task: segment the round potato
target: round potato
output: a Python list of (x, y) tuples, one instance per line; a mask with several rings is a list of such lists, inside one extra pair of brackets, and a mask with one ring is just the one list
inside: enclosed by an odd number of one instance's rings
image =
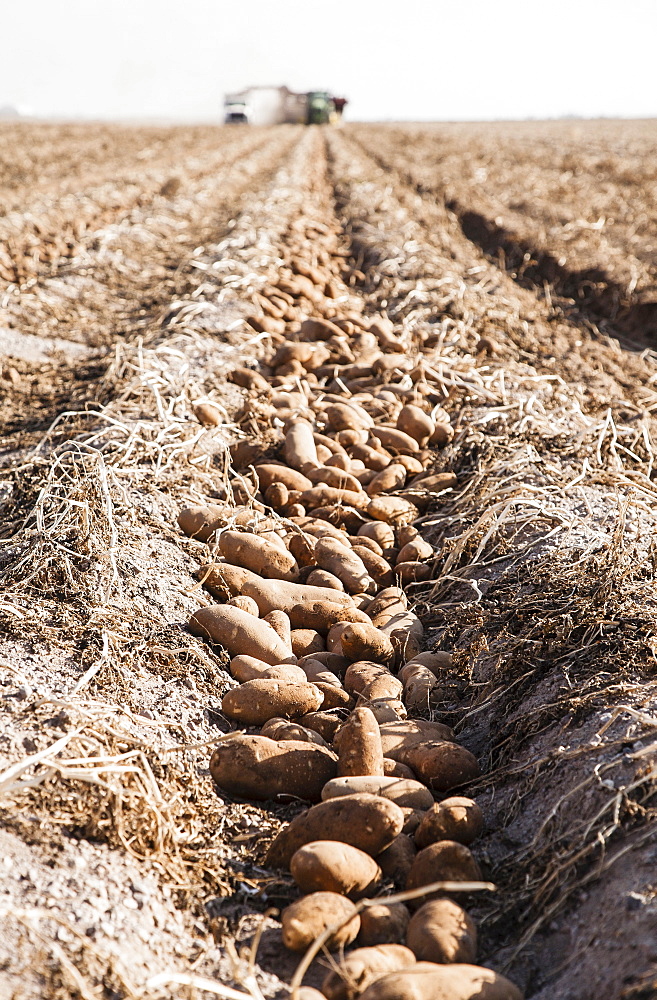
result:
[(371, 624), (355, 623), (348, 626), (343, 633), (341, 641), (343, 654), (352, 661), (367, 660), (390, 667), (394, 661), (395, 651), (390, 638)]
[[(417, 853), (406, 879), (406, 890), (417, 889), (434, 882), (443, 881), (477, 881), (481, 879), (481, 871), (470, 850), (465, 846), (453, 841), (440, 841), (430, 845)], [(433, 893), (424, 898), (434, 898), (442, 893)]]
[(444, 724), (420, 719), (408, 720), (383, 724), (380, 728), (384, 754), (391, 758), (395, 751), (422, 743), (453, 740), (454, 732)]
[(416, 845), (421, 849), (441, 840), (451, 840), (466, 845), (471, 844), (483, 831), (483, 815), (478, 805), (471, 798), (455, 796), (433, 804), (425, 814), (415, 834)]
[(477, 934), (475, 924), (465, 911), (451, 899), (445, 898), (429, 901), (420, 907), (412, 917), (408, 926), (406, 944), (412, 950), (418, 961), (441, 963), (472, 963), (476, 960), (477, 942)]
[(420, 780), (433, 790), (439, 792), (447, 792), (479, 777), (480, 773), (479, 765), (474, 755), (458, 744), (444, 741), (422, 743), (388, 752), (387, 755), (408, 765)]
[[(404, 887), (411, 871), (417, 855), (417, 850), (412, 837), (402, 832), (395, 839), (392, 844), (377, 856), (377, 860), (385, 877), (391, 879), (398, 887)], [(405, 888), (411, 888), (407, 884)]]
[(327, 940), (326, 946), (330, 952), (346, 947), (354, 941), (359, 931), (360, 919), (354, 904), (343, 896), (336, 893), (323, 891), (308, 895), (286, 907), (281, 914), (283, 942), (285, 947), (293, 951), (304, 951), (322, 934), (335, 925), (339, 925)]
[(263, 736), (234, 736), (218, 744), (210, 760), (210, 773), (219, 790), (241, 797), (263, 801), (285, 794), (318, 803), (323, 785), (337, 774), (337, 757), (327, 749), (310, 743), (289, 741), (278, 742)]
[(395, 903), (387, 904), (383, 901), (365, 907), (361, 912), (361, 925), (357, 943), (362, 946), (372, 946), (390, 943), (404, 943), (410, 918), (410, 913), (407, 907), (402, 903)]
[(305, 845), (295, 852), (290, 863), (291, 874), (302, 892), (330, 891), (339, 893), (353, 899), (359, 899), (365, 895), (372, 895), (381, 879), (381, 869), (370, 855), (350, 845), (338, 841), (320, 840)]

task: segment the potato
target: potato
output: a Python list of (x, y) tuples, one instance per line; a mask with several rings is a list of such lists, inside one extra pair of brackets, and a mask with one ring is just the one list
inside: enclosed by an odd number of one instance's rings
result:
[(405, 404), (399, 412), (397, 419), (397, 428), (416, 440), (417, 443), (422, 447), (428, 442), (435, 429), (435, 424), (430, 416), (417, 406), (410, 404)]
[(262, 727), (261, 734), (277, 742), (293, 740), (299, 742), (306, 742), (320, 746), (327, 746), (326, 741), (316, 732), (301, 725), (282, 718), (272, 718)]
[(523, 1000), (523, 993), (505, 977), (486, 968), (460, 963), (441, 965), (421, 962), (408, 969), (387, 974), (375, 980), (360, 996), (360, 1000)]
[(358, 537), (362, 536), (370, 538), (377, 542), (383, 551), (388, 548), (394, 545), (395, 541), (394, 531), (391, 526), (380, 521), (375, 521), (364, 524), (358, 531)]
[(322, 788), (337, 773), (337, 758), (328, 749), (305, 742), (286, 741), (278, 742), (262, 736), (232, 736), (219, 744), (212, 755), (210, 762), (210, 773), (219, 790), (240, 797), (262, 801), (275, 798), (283, 794), (314, 802), (319, 802)]
[(454, 488), (457, 484), (457, 479), (454, 473), (438, 473), (433, 475), (423, 476), (419, 476), (413, 479), (409, 485), (415, 489), (423, 489), (433, 493), (438, 493), (444, 490)]
[(403, 701), (412, 714), (427, 714), (433, 704), (432, 696), (441, 691), (436, 677), (429, 669), (416, 662), (406, 664), (398, 674), (404, 685)]
[(403, 562), (398, 560), (395, 565), (394, 574), (399, 580), (402, 585), (406, 585), (410, 583), (416, 583), (429, 581), (432, 577), (432, 568), (424, 562), (412, 561)]
[(432, 546), (422, 538), (418, 537), (410, 541), (400, 549), (396, 562), (399, 564), (406, 562), (415, 562), (431, 558), (435, 554)]
[(223, 530), (219, 537), (219, 546), (222, 554), (229, 563), (246, 568), (259, 575), (268, 578), (292, 581), (298, 578), (299, 571), (295, 559), (289, 552), (281, 550), (276, 544), (257, 535), (228, 530)]
[[(420, 619), (412, 612), (407, 610), (394, 615), (386, 623), (378, 624), (379, 619), (372, 620), (372, 624), (388, 635), (396, 648), (401, 662), (405, 662), (417, 655), (424, 630)], [(247, 582), (245, 591), (251, 584)]]
[(352, 899), (357, 899), (374, 893), (381, 878), (381, 870), (372, 857), (359, 849), (339, 841), (320, 840), (308, 843), (295, 852), (290, 863), (290, 872), (303, 894), (319, 891), (328, 891), (337, 892)]
[(358, 430), (371, 427), (373, 423), (372, 418), (359, 407), (345, 403), (333, 403), (326, 408), (325, 413), (329, 428), (335, 432), (353, 429)]
[(351, 593), (358, 593), (368, 589), (371, 583), (371, 579), (360, 557), (351, 549), (344, 546), (337, 539), (329, 538), (322, 538), (317, 543), (315, 550), (315, 559), (319, 567), (332, 573), (342, 581), (346, 590)]
[(275, 510), (278, 511), (282, 510), (288, 506), (290, 501), (290, 491), (286, 485), (280, 482), (274, 482), (265, 490), (264, 495), (265, 502)]
[(335, 435), (335, 440), (341, 447), (350, 449), (359, 445), (367, 441), (369, 432), (365, 429), (348, 428), (338, 431)]
[(476, 926), (466, 912), (456, 903), (448, 898), (430, 900), (418, 909), (409, 922), (406, 943), (419, 961), (439, 963), (472, 963), (476, 960), (477, 942)]
[(362, 689), (361, 694), (363, 698), (368, 702), (398, 700), (402, 692), (402, 686), (399, 680), (390, 673), (388, 674), (381, 674), (375, 678)]
[(436, 792), (446, 792), (475, 779), (480, 775), (479, 765), (474, 755), (456, 743), (445, 741), (438, 741), (429, 743), (417, 744), (413, 746), (387, 751), (387, 755), (399, 760), (411, 767), (419, 779)]
[(377, 473), (368, 485), (367, 492), (371, 498), (380, 494), (392, 492), (397, 489), (403, 486), (406, 480), (406, 470), (401, 464), (393, 463), (388, 465), (385, 469)]
[[(339, 604), (330, 599), (317, 600), (310, 596), (301, 603), (293, 605), (288, 612), (293, 628), (311, 628), (321, 633), (326, 633), (335, 625), (342, 623), (369, 623), (368, 614), (357, 609), (353, 604), (347, 607), (342, 599)], [(325, 591), (341, 599), (348, 596), (328, 589)], [(310, 588), (316, 590), (321, 588)]]
[[(378, 590), (391, 585), (395, 576), (390, 565), (383, 556), (371, 550), (369, 547), (358, 544), (352, 546), (353, 551), (361, 560), (368, 574), (374, 581)], [(373, 545), (376, 544), (372, 539), (363, 538), (364, 543), (366, 541)]]
[(300, 472), (284, 465), (260, 463), (255, 468), (261, 490), (265, 490), (276, 483), (284, 484), (288, 490), (301, 491), (311, 488), (312, 484), (310, 480)]
[(228, 606), (217, 605), (200, 609), (192, 615), (188, 626), (192, 634), (201, 636), (224, 646), (231, 656), (242, 654), (253, 656), (272, 665), (296, 661), (285, 644), (271, 626), (239, 608)]
[(288, 466), (303, 473), (308, 467), (316, 468), (319, 464), (312, 428), (310, 424), (303, 420), (296, 420), (286, 433), (284, 448), (285, 460)]
[(408, 948), (400, 944), (383, 944), (377, 947), (363, 947), (355, 949), (342, 958), (335, 969), (329, 970), (322, 984), (322, 991), (327, 1000), (356, 1000), (370, 983), (383, 974), (412, 967), (416, 964), (415, 956)]
[(392, 461), (392, 456), (386, 451), (369, 446), (371, 445), (358, 443), (354, 445), (350, 448), (350, 453), (353, 459), (362, 461), (366, 468), (376, 473), (378, 473), (386, 469)]
[(253, 574), (246, 578), (242, 586), (242, 593), (255, 599), (262, 617), (276, 609), (284, 611), (290, 618), (292, 628), (307, 627), (315, 627), (310, 623), (306, 624), (293, 619), (292, 608), (311, 602), (330, 602), (355, 611), (352, 599), (347, 595), (328, 588), (309, 586), (291, 582), (276, 580), (264, 580)]
[(231, 660), (230, 667), (231, 675), (241, 683), (260, 678), (280, 679), (285, 681), (305, 683), (307, 679), (305, 672), (297, 666), (289, 664), (270, 665), (254, 657), (243, 655), (238, 655)]
[(478, 805), (471, 799), (459, 795), (445, 799), (439, 803), (434, 803), (424, 816), (415, 834), (415, 841), (418, 848), (422, 849), (439, 840), (452, 840), (469, 846), (483, 831), (483, 815)]
[(314, 434), (314, 438), (317, 445), (322, 444), (335, 456), (348, 457), (344, 447), (338, 442), (331, 437), (315, 432)]
[(325, 995), (315, 988), (307, 986), (303, 986), (299, 988), (297, 996), (299, 1000), (326, 1000)]
[(226, 600), (241, 594), (242, 589), (247, 580), (255, 581), (259, 578), (249, 570), (223, 562), (216, 562), (202, 565), (195, 573), (196, 578), (201, 581), (204, 587), (215, 597)]
[(251, 598), (242, 595), (238, 595), (229, 599), (227, 602), (228, 605), (236, 607), (253, 615), (259, 617), (258, 607), (255, 601)]
[(260, 726), (273, 717), (294, 718), (319, 709), (323, 702), (322, 693), (316, 686), (307, 682), (289, 682), (272, 679), (259, 678), (242, 683), (239, 687), (227, 691), (222, 700), (222, 712), (230, 719), (247, 726)]
[[(404, 821), (402, 810), (394, 803), (378, 796), (362, 793), (321, 802), (294, 818), (289, 825), (281, 830), (270, 846), (266, 858), (266, 864), (274, 868), (287, 868), (294, 853), (305, 844), (322, 838), (342, 841), (375, 857), (390, 844), (402, 829)], [(323, 783), (337, 775), (333, 773)]]
[[(346, 506), (341, 502), (336, 502), (335, 504), (322, 506), (317, 508), (310, 508), (309, 513), (318, 518), (326, 520), (334, 525), (344, 529), (344, 531), (353, 536), (365, 521), (363, 515), (353, 506)], [(368, 496), (363, 492), (362, 497)], [(352, 496), (355, 494), (351, 493), (348, 495)]]
[(304, 897), (285, 908), (281, 914), (283, 945), (291, 951), (304, 951), (322, 934), (335, 924), (342, 924), (327, 940), (326, 945), (329, 951), (335, 951), (348, 946), (356, 939), (360, 925), (360, 919), (354, 904), (341, 895), (331, 892), (317, 892)]
[(349, 472), (333, 466), (321, 466), (316, 469), (311, 470), (308, 477), (314, 485), (323, 484), (340, 489), (358, 492), (361, 490), (361, 485), (358, 479)]
[(437, 677), (441, 677), (441, 672), (451, 667), (453, 663), (453, 658), (452, 654), (444, 651), (437, 651), (433, 652), (423, 652), (416, 655), (409, 663), (419, 663), (431, 670)]
[(395, 461), (403, 466), (406, 470), (408, 475), (417, 475), (423, 472), (423, 463), (414, 455), (399, 455), (395, 457)]
[(443, 724), (426, 720), (417, 719), (400, 722), (383, 724), (380, 728), (383, 752), (386, 756), (391, 757), (393, 752), (399, 749), (410, 747), (422, 743), (444, 740), (448, 741), (453, 740), (453, 730)]
[(340, 776), (326, 784), (322, 792), (322, 800), (347, 795), (365, 792), (382, 796), (395, 802), (402, 808), (409, 807), (425, 811), (434, 805), (433, 796), (421, 783), (413, 779), (398, 779), (394, 777), (367, 775), (354, 775), (352, 776)]
[(402, 832), (395, 839), (392, 844), (377, 856), (377, 860), (385, 877), (393, 881), (397, 887), (403, 888), (405, 884), (417, 854), (417, 849), (412, 837)]
[(401, 525), (409, 523), (417, 519), (419, 515), (418, 508), (412, 503), (402, 498), (388, 495), (373, 497), (364, 509), (369, 517), (393, 525)]
[(338, 754), (338, 772), (340, 776), (363, 775), (383, 775), (383, 757), (379, 727), (371, 711), (364, 706), (354, 710), (345, 724), (338, 732), (334, 740), (334, 747)]
[(326, 340), (333, 336), (340, 336), (342, 332), (339, 327), (328, 320), (319, 318), (305, 319), (301, 325), (299, 333), (299, 339), (305, 341), (319, 341)]
[(365, 510), (371, 502), (367, 494), (362, 489), (358, 492), (325, 485), (318, 485), (305, 490), (300, 494), (299, 501), (307, 510), (316, 510), (336, 505), (352, 507), (356, 510)]
[(392, 666), (395, 656), (395, 651), (391, 641), (384, 633), (370, 624), (360, 623), (351, 623), (344, 631), (341, 638), (343, 655), (353, 661), (369, 660), (387, 666)]
[[(406, 881), (406, 890), (414, 890), (438, 881), (481, 881), (481, 872), (477, 863), (468, 847), (453, 841), (438, 841), (419, 851), (409, 871)], [(445, 893), (435, 892), (421, 898), (434, 898)], [(383, 863), (379, 860), (384, 871)]]
[(349, 709), (353, 707), (353, 702), (349, 695), (340, 687), (336, 687), (333, 683), (317, 680), (314, 685), (322, 692), (323, 700), (320, 708), (325, 711), (336, 709)]
[(314, 568), (306, 579), (306, 583), (309, 585), (344, 591), (344, 585), (338, 577), (324, 569)]
[(319, 733), (328, 744), (332, 743), (336, 732), (344, 721), (338, 715), (328, 711), (324, 711), (320, 710), (300, 717), (297, 722), (307, 728)]
[(227, 508), (217, 505), (195, 505), (181, 509), (177, 519), (179, 527), (188, 536), (206, 542), (213, 536), (217, 529), (223, 526), (226, 522), (226, 514)]
[(422, 810), (407, 808), (403, 808), (405, 820), (402, 833), (406, 834), (414, 839), (415, 833), (423, 817), (424, 813)]
[(408, 454), (412, 454), (419, 451), (419, 446), (416, 439), (396, 428), (380, 426), (375, 426), (371, 432), (373, 436), (377, 438), (385, 449), (393, 453)]
[(330, 670), (339, 676), (344, 674), (350, 663), (345, 658), (337, 654), (322, 651), (311, 654), (311, 656), (301, 658), (299, 665), (303, 667), (307, 659), (313, 659), (324, 665), (326, 669)]
[(344, 687), (351, 693), (360, 693), (373, 681), (379, 677), (389, 678), (391, 687), (400, 694), (403, 689), (403, 685), (390, 672), (387, 668), (375, 662), (362, 660), (350, 663), (344, 675)]
[(292, 647), (292, 651), (296, 657), (302, 657), (317, 652), (323, 651), (326, 647), (324, 639), (319, 632), (313, 629), (293, 629), (290, 634)]
[(402, 903), (395, 903), (387, 904), (383, 901), (365, 907), (361, 912), (361, 925), (358, 940), (359, 946), (372, 946), (390, 943), (405, 943), (407, 929), (410, 919), (410, 913), (407, 907)]
[(413, 771), (407, 766), (391, 759), (392, 758), (384, 757), (384, 775), (388, 777), (393, 777), (402, 780), (415, 780)]
[[(368, 702), (368, 706), (372, 711), (380, 726), (383, 724), (402, 720), (406, 718), (407, 713), (404, 705), (400, 700), (391, 698), (380, 698)], [(410, 777), (415, 778), (413, 773), (409, 768), (410, 773)]]

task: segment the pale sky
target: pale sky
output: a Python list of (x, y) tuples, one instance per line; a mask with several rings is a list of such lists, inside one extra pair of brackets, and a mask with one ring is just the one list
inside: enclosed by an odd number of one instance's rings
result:
[(443, 120), (578, 116), (657, 116), (657, 0), (353, 0), (334, 0), (324, 3), (295, 0), (0, 0), (0, 105), (19, 105), (38, 115), (71, 118), (156, 118), (221, 121), (223, 93), (250, 85), (286, 84), (295, 90), (326, 89), (349, 98), (348, 119)]

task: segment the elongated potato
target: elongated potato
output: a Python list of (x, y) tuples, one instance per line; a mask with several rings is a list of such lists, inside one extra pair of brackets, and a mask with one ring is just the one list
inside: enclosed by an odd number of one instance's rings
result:
[(263, 801), (287, 795), (314, 802), (320, 801), (322, 787), (336, 775), (337, 759), (330, 750), (310, 743), (290, 741), (277, 742), (262, 736), (234, 736), (218, 744), (210, 760), (210, 773), (219, 790), (239, 797)]
[(358, 492), (351, 490), (341, 489), (326, 485), (318, 485), (305, 490), (300, 494), (299, 501), (308, 511), (338, 505), (351, 507), (358, 511), (367, 509), (371, 501), (366, 492), (362, 490)]
[(412, 967), (416, 964), (415, 956), (408, 948), (400, 944), (384, 944), (377, 947), (363, 947), (355, 949), (342, 958), (336, 968), (328, 972), (322, 983), (322, 992), (328, 1000), (356, 1000), (371, 982), (383, 974)]
[(295, 558), (287, 551), (283, 551), (276, 544), (257, 535), (228, 530), (223, 530), (219, 538), (219, 546), (222, 554), (229, 563), (247, 568), (261, 577), (292, 581), (298, 579), (299, 571)]
[(410, 561), (397, 561), (394, 570), (394, 574), (399, 580), (402, 585), (424, 582), (431, 580), (432, 576), (432, 572), (431, 568), (426, 562)]
[(350, 448), (350, 453), (353, 458), (362, 461), (366, 468), (377, 473), (385, 469), (392, 462), (392, 456), (384, 450), (377, 449), (365, 444), (357, 443)]
[(387, 755), (410, 766), (420, 780), (434, 791), (447, 792), (479, 777), (480, 771), (476, 758), (469, 751), (455, 743), (444, 741), (420, 744), (395, 750), (388, 750)]
[(360, 693), (378, 678), (383, 677), (389, 684), (393, 696), (400, 696), (404, 687), (397, 678), (393, 676), (387, 668), (377, 662), (365, 660), (351, 662), (344, 676), (344, 688), (351, 693)]
[(346, 590), (351, 593), (359, 593), (367, 590), (372, 581), (361, 559), (353, 550), (342, 545), (337, 539), (329, 538), (322, 538), (317, 543), (315, 550), (315, 559), (319, 567), (328, 571), (333, 574), (341, 580)]
[(402, 829), (404, 822), (402, 809), (394, 803), (381, 797), (362, 793), (329, 800), (320, 803), (294, 818), (289, 825), (281, 830), (270, 846), (265, 861), (272, 868), (287, 868), (294, 853), (305, 844), (320, 839), (337, 840), (358, 848), (375, 857), (391, 843)]
[[(354, 544), (352, 548), (353, 552), (361, 559), (369, 576), (373, 579), (378, 590), (392, 584), (394, 577), (393, 571), (390, 565), (383, 556), (373, 551), (367, 546), (362, 546), (358, 544)], [(363, 541), (367, 541), (374, 545), (374, 540), (363, 538)]]
[(316, 732), (301, 725), (282, 718), (269, 719), (262, 728), (261, 735), (269, 738), (277, 742), (288, 741), (305, 742), (325, 747), (327, 746), (326, 741)]
[(453, 663), (453, 657), (451, 653), (444, 651), (437, 651), (433, 652), (423, 652), (416, 655), (409, 663), (419, 663), (431, 670), (436, 676), (440, 678), (442, 672), (451, 667)]
[(300, 472), (294, 469), (289, 468), (285, 465), (261, 463), (255, 466), (255, 471), (258, 477), (261, 490), (265, 490), (275, 483), (280, 483), (286, 486), (288, 490), (301, 491), (311, 488), (312, 484), (310, 480)]
[[(483, 816), (480, 808), (473, 800), (462, 796), (454, 796), (432, 805), (424, 815), (415, 833), (415, 843), (421, 849), (440, 840), (451, 840), (467, 845), (471, 844), (483, 831)], [(322, 798), (326, 797), (323, 790)]]
[(333, 466), (321, 466), (316, 469), (311, 470), (308, 477), (314, 485), (323, 484), (340, 489), (360, 492), (361, 486), (359, 480), (349, 472)]
[(242, 588), (242, 593), (254, 598), (263, 617), (274, 610), (283, 610), (290, 618), (292, 628), (314, 627), (312, 623), (307, 624), (294, 619), (291, 613), (294, 607), (312, 602), (326, 602), (355, 610), (353, 601), (349, 595), (327, 588), (309, 586), (291, 582), (276, 580), (265, 580), (253, 574), (245, 579)]
[(313, 586), (319, 586), (344, 592), (344, 585), (340, 579), (328, 571), (323, 569), (315, 568), (308, 576), (306, 580), (307, 584)]
[(406, 404), (400, 411), (397, 418), (397, 428), (416, 440), (420, 447), (423, 447), (430, 439), (435, 429), (435, 424), (431, 417), (419, 407), (412, 404)]
[(360, 1000), (523, 1000), (523, 994), (516, 986), (503, 976), (486, 968), (460, 963), (445, 965), (421, 962), (410, 968), (384, 975), (374, 980), (360, 996)]
[(417, 537), (406, 544), (401, 548), (397, 557), (397, 564), (408, 562), (416, 562), (422, 560), (429, 559), (434, 555), (434, 551), (430, 543), (419, 537)]
[(380, 426), (375, 426), (371, 432), (381, 443), (385, 449), (393, 453), (407, 454), (411, 455), (419, 451), (419, 446), (416, 439), (396, 428)]
[(293, 629), (290, 634), (291, 638), (292, 650), (295, 656), (301, 657), (325, 650), (326, 646), (323, 636), (317, 630), (311, 629)]
[(251, 656), (239, 655), (231, 660), (230, 667), (231, 676), (242, 683), (260, 678), (278, 679), (293, 682), (303, 683), (307, 680), (307, 676), (301, 668), (292, 664), (270, 665)]
[(200, 541), (208, 541), (226, 522), (226, 516), (227, 508), (217, 505), (195, 505), (181, 509), (177, 519), (179, 526), (185, 534)]
[(320, 710), (320, 711), (307, 714), (296, 720), (305, 727), (317, 732), (323, 737), (327, 744), (331, 744), (338, 729), (342, 724), (343, 720), (339, 715), (327, 710)]
[(361, 911), (361, 925), (358, 940), (359, 946), (372, 946), (390, 943), (405, 943), (407, 929), (410, 919), (410, 913), (407, 907), (402, 903), (394, 903), (386, 904), (383, 899), (380, 903), (369, 905)]
[(255, 601), (251, 598), (242, 595), (238, 595), (230, 598), (227, 602), (230, 606), (237, 607), (257, 617), (259, 617), (258, 607)]
[(370, 624), (360, 623), (352, 623), (344, 631), (341, 638), (343, 655), (354, 661), (369, 660), (389, 667), (393, 664), (395, 656), (395, 650), (389, 637), (383, 632)]
[(410, 523), (419, 517), (419, 509), (411, 502), (402, 498), (389, 495), (381, 495), (371, 499), (364, 509), (369, 517), (397, 526)]
[(445, 898), (429, 901), (420, 907), (409, 921), (406, 943), (419, 961), (442, 963), (471, 963), (476, 960), (477, 942), (477, 934), (475, 924), (465, 911), (451, 899)]
[(239, 608), (223, 605), (219, 605), (200, 609), (192, 615), (188, 626), (192, 634), (201, 636), (225, 647), (231, 656), (242, 654), (249, 655), (273, 665), (289, 662), (296, 662), (290, 651), (271, 626)]
[(220, 599), (227, 600), (242, 593), (243, 587), (247, 580), (256, 581), (258, 578), (256, 574), (247, 569), (223, 562), (215, 562), (203, 565), (196, 571), (195, 575), (212, 595)]
[(381, 546), (382, 552), (394, 545), (395, 541), (394, 529), (389, 525), (381, 521), (368, 522), (361, 527), (358, 532), (358, 536), (364, 536), (374, 540)]
[(374, 497), (378, 495), (391, 492), (402, 487), (406, 480), (406, 469), (400, 464), (393, 462), (384, 469), (375, 475), (368, 485), (366, 491), (370, 497)]
[(360, 899), (363, 895), (372, 895), (381, 879), (381, 871), (378, 865), (370, 855), (350, 845), (337, 841), (321, 840), (308, 843), (295, 852), (290, 863), (290, 872), (303, 894), (319, 891), (328, 891), (337, 892), (352, 899)]
[(284, 449), (285, 453), (285, 460), (291, 468), (301, 472), (308, 468), (315, 468), (319, 466), (316, 447), (313, 435), (313, 430), (310, 424), (303, 420), (296, 420), (286, 433)]
[(393, 751), (429, 742), (452, 741), (454, 736), (453, 729), (441, 723), (420, 719), (409, 720), (383, 724), (380, 729), (384, 754), (390, 758)]
[(343, 896), (332, 892), (317, 892), (306, 896), (285, 908), (281, 914), (283, 944), (291, 951), (304, 951), (322, 934), (332, 926), (342, 924), (327, 940), (326, 945), (329, 951), (335, 951), (346, 947), (356, 939), (360, 925), (360, 919), (354, 904)]
[(424, 811), (430, 809), (435, 804), (431, 793), (419, 782), (413, 779), (400, 779), (396, 777), (365, 775), (354, 775), (350, 776), (339, 776), (326, 784), (322, 792), (322, 800), (347, 795), (365, 792), (382, 796), (395, 802), (402, 808), (411, 808)]
[(289, 682), (266, 678), (258, 678), (244, 683), (226, 692), (222, 700), (222, 712), (229, 718), (247, 726), (260, 726), (273, 717), (295, 718), (319, 709), (323, 702), (322, 693), (316, 686), (308, 682)]
[[(331, 599), (317, 600), (311, 597), (303, 602), (292, 606), (288, 612), (294, 629), (305, 628), (311, 628), (323, 634), (327, 633), (331, 628), (339, 623), (369, 623), (369, 619), (366, 613), (359, 610), (350, 602), (350, 606), (346, 606), (346, 602), (336, 603)], [(334, 595), (338, 598), (346, 598), (347, 595), (327, 589), (327, 593)]]
[(347, 721), (337, 733), (333, 744), (338, 754), (338, 772), (340, 776), (363, 775), (372, 775), (383, 776), (383, 754), (381, 748), (381, 739), (378, 724), (371, 710), (366, 707), (361, 707), (354, 710)]

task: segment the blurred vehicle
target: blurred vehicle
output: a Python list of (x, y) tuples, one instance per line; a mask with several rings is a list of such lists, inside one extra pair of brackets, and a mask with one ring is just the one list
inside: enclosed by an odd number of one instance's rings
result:
[(276, 87), (259, 86), (247, 88), (239, 92), (226, 95), (224, 103), (224, 120), (226, 124), (272, 125), (285, 123), (302, 124), (324, 124), (337, 121), (341, 116), (344, 106), (347, 102), (345, 98), (333, 98), (328, 92), (316, 91), (305, 93), (295, 93), (285, 86)]

